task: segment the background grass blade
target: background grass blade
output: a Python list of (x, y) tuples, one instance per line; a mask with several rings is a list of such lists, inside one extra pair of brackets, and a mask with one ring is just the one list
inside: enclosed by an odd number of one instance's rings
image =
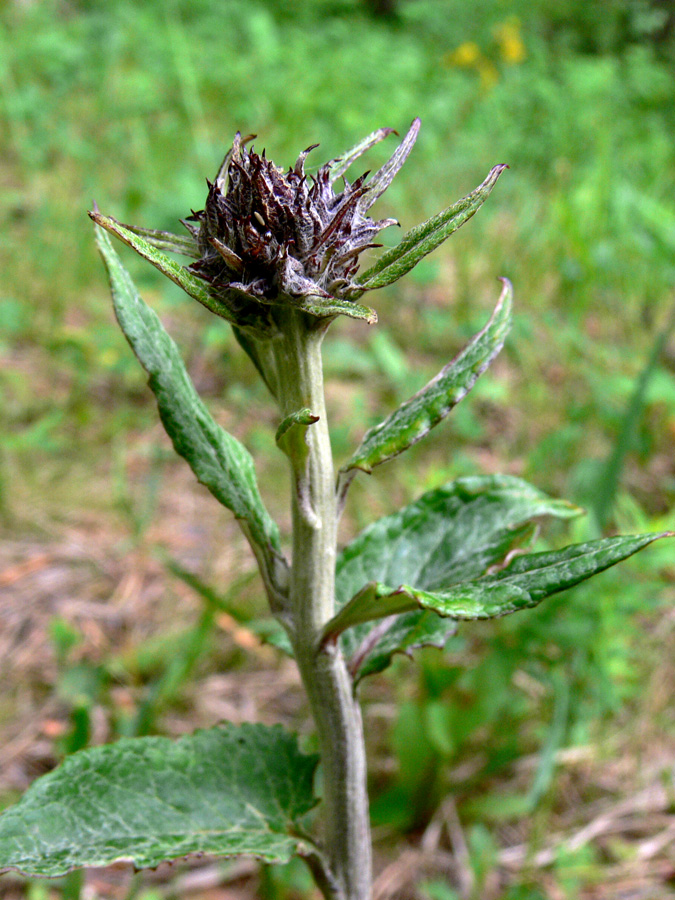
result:
[(675, 329), (675, 307), (672, 308), (667, 324), (656, 336), (653, 347), (646, 364), (637, 379), (634, 390), (622, 419), (621, 426), (612, 451), (601, 471), (594, 493), (591, 509), (598, 531), (602, 532), (608, 521), (615, 501), (626, 457), (631, 448), (639, 422), (645, 408), (645, 400), (650, 383), (658, 367), (662, 355)]

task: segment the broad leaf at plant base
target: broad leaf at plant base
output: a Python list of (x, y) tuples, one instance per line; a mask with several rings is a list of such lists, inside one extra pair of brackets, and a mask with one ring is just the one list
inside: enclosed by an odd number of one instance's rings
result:
[[(532, 533), (532, 521), (544, 516), (566, 519), (581, 514), (582, 510), (566, 501), (552, 499), (523, 480), (512, 476), (496, 475), (463, 478), (427, 493), (405, 508), (374, 523), (353, 540), (339, 555), (336, 572), (336, 599), (338, 607), (344, 607), (367, 583), (410, 584), (431, 592), (452, 581), (467, 581), (481, 577), (490, 566), (501, 563), (512, 548), (524, 542)], [(453, 621), (417, 609), (392, 619), (385, 628), (380, 621), (351, 628), (341, 637), (345, 651), (353, 659), (353, 671), (360, 676), (386, 668), (393, 653), (426, 645), (443, 646), (455, 627)]]
[(313, 844), (298, 836), (298, 822), (316, 803), (311, 787), (318, 757), (301, 754), (295, 737), (274, 726), (226, 724), (172, 741), (163, 737), (122, 739), (115, 744), (82, 751), (68, 757), (60, 767), (37, 780), (16, 805), (0, 815), (0, 869), (17, 869), (27, 875), (55, 877), (80, 867), (109, 865), (117, 861), (130, 861), (138, 868), (157, 866), (160, 862), (197, 853), (221, 855), (250, 854), (269, 862), (286, 862), (294, 854), (316, 854)]
[(149, 384), (156, 397), (160, 416), (178, 454), (186, 460), (201, 483), (240, 520), (254, 548), (262, 554), (268, 574), (278, 586), (283, 583), (286, 565), (281, 552), (278, 527), (266, 511), (259, 493), (253, 460), (245, 447), (215, 422), (194, 388), (176, 345), (163, 327), (157, 315), (141, 298), (104, 231), (97, 226), (96, 236), (109, 276), (117, 319), (131, 347), (149, 376)]

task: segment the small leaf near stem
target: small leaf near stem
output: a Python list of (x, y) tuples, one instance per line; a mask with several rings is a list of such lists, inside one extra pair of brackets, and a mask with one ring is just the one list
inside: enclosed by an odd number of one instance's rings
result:
[(276, 434), (276, 443), (292, 462), (296, 494), (300, 508), (307, 522), (317, 528), (321, 528), (321, 521), (313, 509), (307, 475), (307, 469), (310, 449), (307, 443), (306, 436), (309, 426), (319, 421), (319, 416), (313, 415), (309, 408), (304, 408), (287, 416), (278, 427)]
[[(308, 449), (305, 438), (307, 428), (319, 420), (319, 416), (315, 416), (309, 408), (304, 408), (287, 416), (280, 424), (276, 433), (275, 440), (280, 449), (289, 456), (294, 457), (300, 453), (306, 460)], [(303, 460), (299, 459), (301, 464)]]

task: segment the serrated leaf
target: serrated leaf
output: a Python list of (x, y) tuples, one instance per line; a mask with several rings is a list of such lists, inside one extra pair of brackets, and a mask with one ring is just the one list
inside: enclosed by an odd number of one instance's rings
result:
[(451, 206), (407, 232), (397, 245), (384, 253), (372, 267), (357, 277), (356, 281), (363, 291), (380, 288), (395, 282), (413, 268), (422, 258), (430, 253), (474, 215), (486, 200), (501, 174), (508, 166), (501, 164), (492, 169), (482, 184), (469, 194)]
[(296, 738), (276, 726), (226, 724), (173, 741), (163, 737), (124, 739), (115, 744), (85, 750), (69, 756), (59, 768), (37, 780), (18, 803), (0, 816), (0, 869), (17, 869), (27, 875), (55, 877), (79, 867), (109, 865), (117, 861), (130, 861), (138, 868), (155, 867), (162, 861), (197, 853), (220, 855), (250, 854), (269, 862), (283, 862), (310, 845), (296, 836), (296, 823), (316, 804), (311, 787), (318, 757), (300, 754)]
[(156, 398), (161, 419), (177, 453), (187, 461), (199, 481), (240, 520), (252, 544), (260, 548), (268, 572), (277, 584), (282, 580), (285, 564), (281, 551), (278, 527), (266, 511), (259, 493), (253, 460), (246, 448), (215, 422), (192, 384), (176, 344), (164, 329), (157, 315), (141, 298), (104, 231), (96, 227), (97, 242), (108, 272), (117, 319), (132, 349), (149, 376), (149, 384)]
[(385, 138), (390, 134), (395, 133), (394, 129), (388, 128), (382, 128), (373, 132), (348, 151), (330, 161), (327, 165), (329, 172), (330, 182), (333, 182), (347, 171), (353, 162), (367, 151)]
[(189, 295), (215, 314), (229, 321), (233, 321), (231, 313), (223, 303), (209, 293), (205, 286), (205, 282), (176, 262), (159, 249), (151, 245), (146, 239), (110, 217), (103, 216), (99, 211), (93, 211), (88, 214), (95, 223), (116, 236), (145, 259), (150, 262), (161, 272), (169, 278)]
[[(530, 536), (532, 521), (544, 516), (567, 518), (579, 515), (583, 511), (566, 501), (552, 499), (526, 482), (513, 476), (495, 475), (463, 478), (427, 493), (405, 508), (376, 522), (354, 539), (339, 555), (336, 571), (336, 598), (338, 607), (342, 607), (369, 582), (393, 584), (412, 584), (429, 592), (453, 581), (468, 581), (484, 575), (489, 567), (502, 562), (510, 550)], [(358, 678), (387, 667), (393, 654), (426, 645), (443, 646), (456, 627), (451, 620), (418, 609), (389, 621), (384, 629), (379, 621), (351, 628), (342, 635), (343, 649), (353, 661), (353, 670)], [(329, 634), (333, 626), (329, 622), (325, 634)]]
[(372, 582), (365, 586), (338, 614), (327, 627), (326, 632), (331, 635), (354, 625), (411, 611), (421, 608), (455, 620), (471, 620), (495, 618), (538, 605), (545, 598), (574, 586), (625, 559), (659, 538), (670, 536), (670, 532), (609, 538), (569, 546), (557, 551), (517, 556), (502, 570), (474, 581), (451, 584), (432, 593), (407, 584), (395, 586)]
[(491, 318), (483, 330), (471, 340), (468, 346), (420, 391), (403, 404), (385, 420), (367, 432), (361, 444), (341, 471), (343, 475), (354, 469), (360, 469), (368, 473), (376, 466), (401, 453), (420, 440), (449, 413), (452, 408), (469, 392), (479, 377), (489, 366), (502, 347), (511, 324), (512, 288), (508, 279), (503, 279), (503, 289), (497, 306)]
[(164, 231), (144, 228), (132, 225), (122, 225), (125, 229), (142, 238), (154, 248), (166, 252), (170, 252), (186, 256), (196, 260), (200, 255), (197, 239), (191, 235), (178, 235)]

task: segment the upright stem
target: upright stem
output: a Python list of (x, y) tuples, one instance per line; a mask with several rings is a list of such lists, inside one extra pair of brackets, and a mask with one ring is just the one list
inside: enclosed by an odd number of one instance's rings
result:
[(273, 341), (278, 400), (284, 417), (307, 407), (319, 419), (306, 430), (307, 453), (291, 454), (293, 535), (293, 555), (290, 582), (290, 593), (293, 623), (291, 639), (318, 733), (323, 771), (326, 849), (335, 886), (325, 895), (333, 900), (371, 900), (371, 849), (364, 740), (360, 710), (353, 693), (353, 685), (339, 646), (319, 647), (319, 634), (334, 612), (334, 581), (336, 550), (336, 505), (334, 471), (325, 407), (321, 353), (322, 330), (317, 329), (303, 313), (285, 308), (279, 334)]

